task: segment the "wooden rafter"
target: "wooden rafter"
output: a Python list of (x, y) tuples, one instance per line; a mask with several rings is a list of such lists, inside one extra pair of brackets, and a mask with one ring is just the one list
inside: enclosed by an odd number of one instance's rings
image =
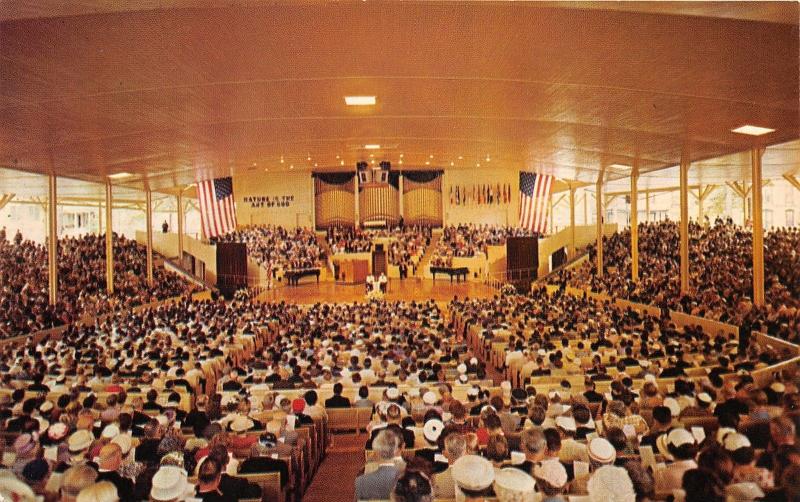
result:
[(783, 177), (786, 181), (790, 183), (795, 189), (800, 190), (800, 180), (798, 180), (796, 176), (791, 174), (784, 174)]
[(15, 196), (14, 192), (13, 193), (5, 194), (0, 197), (0, 210), (4, 208)]

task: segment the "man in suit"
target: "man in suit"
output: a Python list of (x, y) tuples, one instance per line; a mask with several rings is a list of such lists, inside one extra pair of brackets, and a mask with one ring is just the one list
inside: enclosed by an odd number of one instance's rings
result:
[(379, 467), (371, 473), (360, 475), (355, 481), (355, 500), (389, 499), (397, 479), (402, 473), (394, 461), (398, 451), (398, 437), (390, 431), (381, 431), (373, 442), (373, 449), (379, 458)]
[(449, 467), (442, 472), (434, 475), (433, 480), (433, 486), (435, 498), (450, 499), (455, 499), (455, 483), (452, 474), (452, 466), (456, 460), (466, 453), (466, 441), (464, 435), (455, 432), (449, 434), (445, 437), (443, 454), (448, 460)]
[(343, 385), (340, 383), (336, 383), (333, 387), (334, 395), (330, 398), (325, 401), (325, 408), (348, 408), (352, 406), (349, 399), (341, 395), (343, 391)]
[(134, 485), (134, 481), (119, 474), (118, 469), (120, 468), (122, 460), (122, 452), (120, 446), (115, 443), (109, 443), (102, 447), (99, 452), (98, 471), (97, 481), (108, 481), (115, 485), (121, 502), (133, 501)]

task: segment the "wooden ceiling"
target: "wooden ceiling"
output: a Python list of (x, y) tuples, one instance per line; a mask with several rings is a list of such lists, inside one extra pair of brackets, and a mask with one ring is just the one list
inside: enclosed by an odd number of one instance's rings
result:
[[(357, 160), (388, 160), (398, 168), (454, 167), (539, 170), (566, 179), (594, 182), (601, 167), (638, 162), (642, 173), (677, 165), (684, 149), (697, 161), (744, 151), (753, 146), (785, 143), (800, 137), (797, 3), (627, 3), (623, 4), (443, 2), (227, 2), (223, 9), (208, 1), (57, 2), (42, 8), (43, 2), (4, 1), (0, 21), (0, 166), (101, 182), (108, 174), (124, 171), (135, 175), (118, 184), (164, 191), (200, 179), (240, 172), (352, 168)], [(740, 155), (735, 162), (699, 162), (693, 173), (710, 182), (738, 179), (750, 156)], [(795, 169), (796, 148), (765, 164), (765, 175), (772, 178)], [(757, 139), (729, 132), (744, 123), (770, 127), (777, 131)], [(378, 105), (366, 108), (345, 107), (344, 95), (377, 95)], [(628, 176), (626, 170), (607, 170), (610, 180)], [(364, 151), (366, 143), (381, 144), (382, 150)]]

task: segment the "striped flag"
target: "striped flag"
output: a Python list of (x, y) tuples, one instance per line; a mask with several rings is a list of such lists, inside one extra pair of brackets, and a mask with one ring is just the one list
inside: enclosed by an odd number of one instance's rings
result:
[(548, 203), (552, 188), (554, 177), (550, 175), (545, 175), (534, 173), (520, 172), (520, 197), (519, 226), (540, 234), (544, 234), (547, 230)]
[(226, 234), (236, 229), (237, 224), (233, 192), (232, 177), (227, 177), (197, 182), (197, 188), (202, 230), (207, 239)]

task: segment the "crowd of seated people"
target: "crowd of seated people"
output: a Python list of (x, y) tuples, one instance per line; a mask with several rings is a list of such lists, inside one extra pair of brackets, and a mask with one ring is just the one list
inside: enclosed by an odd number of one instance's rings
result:
[(452, 259), (458, 257), (471, 257), (487, 253), (487, 247), (491, 245), (504, 245), (508, 237), (521, 237), (534, 235), (530, 230), (509, 226), (461, 224), (448, 226), (443, 229), (442, 236), (435, 249), (431, 262), (432, 266), (448, 267), (452, 266)]
[(630, 277), (630, 229), (604, 239), (604, 264), (609, 272), (599, 278), (593, 267), (596, 248), (590, 245), (590, 259), (580, 267), (561, 272), (555, 282), (607, 293), (614, 296), (742, 326), (747, 330), (755, 326), (777, 336), (800, 342), (800, 241), (799, 229), (774, 229), (765, 234), (765, 307), (755, 307), (752, 302), (752, 233), (728, 220), (717, 219), (713, 225), (689, 224), (690, 249), (690, 294), (681, 295), (680, 287), (679, 227), (677, 223), (669, 221), (639, 225), (640, 280), (634, 283)]
[[(356, 499), (424, 500), (496, 497), (500, 500), (566, 500), (566, 496), (588, 496), (590, 501), (661, 500), (681, 489), (687, 502), (735, 500), (796, 500), (800, 493), (800, 447), (795, 446), (800, 397), (796, 368), (788, 367), (758, 386), (753, 374), (786, 358), (783, 350), (756, 342), (742, 348), (733, 336), (705, 332), (698, 326), (677, 327), (667, 320), (541, 287), (524, 296), (505, 292), (487, 300), (454, 299), (445, 310), (432, 301), (299, 305), (254, 302), (245, 294), (230, 301), (189, 301), (116, 316), (88, 326), (70, 326), (62, 338), (1, 348), (4, 368), (0, 401), (3, 430), (14, 435), (6, 472), (0, 475), (0, 494), (15, 493), (14, 500), (70, 493), (80, 502), (107, 492), (110, 500), (235, 500), (260, 497), (259, 489), (240, 476), (251, 471), (287, 472), (290, 457), (305, 441), (292, 430), (322, 419), (334, 409), (360, 407), (371, 410), (364, 471), (354, 482)], [(500, 367), (488, 368), (484, 353), (502, 342)], [(497, 387), (485, 377), (492, 368), (510, 376)], [(178, 405), (186, 393), (197, 397), (189, 411)], [(510, 378), (514, 368), (526, 374), (525, 378)]]
[(47, 247), (25, 239), (19, 232), (9, 241), (3, 228), (0, 232), (0, 338), (20, 335), (68, 323), (85, 315), (97, 315), (109, 312), (120, 305), (131, 306), (190, 293), (200, 289), (161, 267), (154, 268), (154, 283), (151, 287), (146, 281), (146, 249), (135, 241), (114, 235), (114, 295), (106, 293), (105, 235), (88, 235), (60, 239), (58, 243), (58, 303), (52, 306), (48, 302), (48, 266)]
[(287, 229), (281, 226), (267, 225), (255, 225), (242, 227), (225, 235), (214, 238), (211, 242), (233, 242), (246, 243), (248, 256), (252, 258), (261, 266), (271, 271), (284, 270), (300, 270), (320, 267), (326, 258), (323, 251), (318, 244), (315, 232), (310, 229), (298, 227), (294, 229)]

